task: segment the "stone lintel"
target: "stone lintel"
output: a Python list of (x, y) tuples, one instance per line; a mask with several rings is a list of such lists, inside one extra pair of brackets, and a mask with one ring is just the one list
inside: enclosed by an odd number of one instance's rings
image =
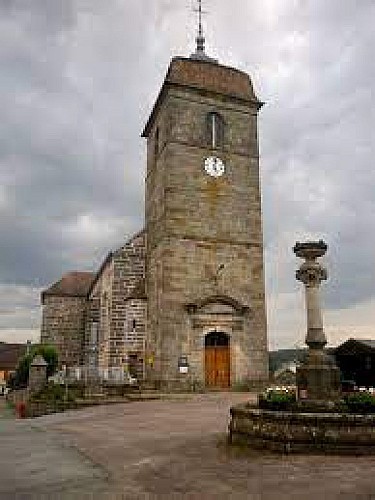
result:
[(192, 324), (193, 328), (199, 328), (210, 327), (219, 329), (225, 327), (232, 329), (241, 330), (243, 326), (243, 322), (242, 318), (230, 316), (225, 317), (217, 315), (216, 317), (213, 315), (196, 315), (192, 320)]
[(185, 306), (189, 314), (194, 314), (205, 309), (208, 306), (212, 305), (216, 305), (223, 308), (220, 314), (224, 313), (229, 314), (233, 314), (235, 311), (237, 314), (242, 316), (249, 312), (250, 307), (241, 303), (237, 300), (231, 297), (224, 295), (213, 295), (211, 296), (199, 299), (195, 302), (189, 303)]

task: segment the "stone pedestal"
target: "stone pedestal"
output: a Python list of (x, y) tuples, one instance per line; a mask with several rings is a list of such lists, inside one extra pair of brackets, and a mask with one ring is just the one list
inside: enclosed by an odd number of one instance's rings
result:
[(307, 330), (306, 340), (309, 350), (305, 360), (297, 370), (297, 385), (299, 402), (322, 407), (328, 406), (338, 400), (340, 396), (340, 372), (333, 360), (325, 353), (324, 348), (327, 342), (324, 331), (320, 303), (319, 288), (322, 281), (328, 279), (326, 270), (316, 259), (323, 256), (326, 252), (328, 246), (321, 240), (317, 242), (296, 243), (293, 250), (298, 257), (306, 259), (296, 274), (296, 279), (304, 283), (306, 296)]
[(340, 371), (329, 356), (328, 356), (321, 350), (310, 349), (303, 364), (297, 370), (296, 377), (298, 392), (298, 398), (301, 403), (305, 402), (320, 407), (329, 407), (331, 402), (338, 401), (340, 394)]

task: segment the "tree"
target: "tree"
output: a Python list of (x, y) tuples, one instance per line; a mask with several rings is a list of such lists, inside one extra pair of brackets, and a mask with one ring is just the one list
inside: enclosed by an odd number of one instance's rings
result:
[(15, 373), (10, 382), (12, 388), (19, 388), (26, 387), (28, 383), (29, 373), (30, 366), (33, 360), (37, 355), (41, 355), (47, 363), (47, 378), (56, 372), (58, 364), (58, 354), (54, 346), (45, 344), (39, 344), (31, 347), (30, 352), (26, 354), (20, 359)]

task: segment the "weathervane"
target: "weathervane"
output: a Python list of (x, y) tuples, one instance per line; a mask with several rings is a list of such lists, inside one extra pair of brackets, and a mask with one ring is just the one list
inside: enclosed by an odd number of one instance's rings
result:
[(203, 32), (202, 17), (203, 12), (202, 9), (202, 0), (198, 0), (198, 9), (194, 9), (196, 10), (194, 11), (198, 13), (198, 36), (196, 37), (196, 41), (197, 45), (196, 48), (196, 52), (204, 54), (205, 46), (205, 40)]
[(202, 15), (207, 13), (207, 11), (202, 10), (202, 0), (198, 0), (198, 7), (193, 11), (198, 13), (198, 33), (196, 39), (196, 50), (191, 56), (192, 59), (198, 59), (212, 61), (217, 61), (205, 55), (205, 39), (203, 30)]

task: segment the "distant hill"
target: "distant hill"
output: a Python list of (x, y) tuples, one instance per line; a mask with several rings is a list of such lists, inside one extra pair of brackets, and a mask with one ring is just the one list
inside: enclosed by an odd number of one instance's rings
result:
[[(278, 369), (285, 363), (295, 361), (302, 362), (308, 350), (307, 346), (306, 348), (294, 349), (282, 349), (274, 351), (269, 351), (269, 357), (270, 371), (272, 373)], [(327, 354), (332, 355), (334, 350), (333, 348), (327, 348), (326, 350)]]
[(307, 347), (302, 349), (282, 349), (275, 351), (270, 351), (269, 356), (270, 372), (273, 372), (280, 368), (285, 363), (296, 361), (302, 361), (307, 351)]

